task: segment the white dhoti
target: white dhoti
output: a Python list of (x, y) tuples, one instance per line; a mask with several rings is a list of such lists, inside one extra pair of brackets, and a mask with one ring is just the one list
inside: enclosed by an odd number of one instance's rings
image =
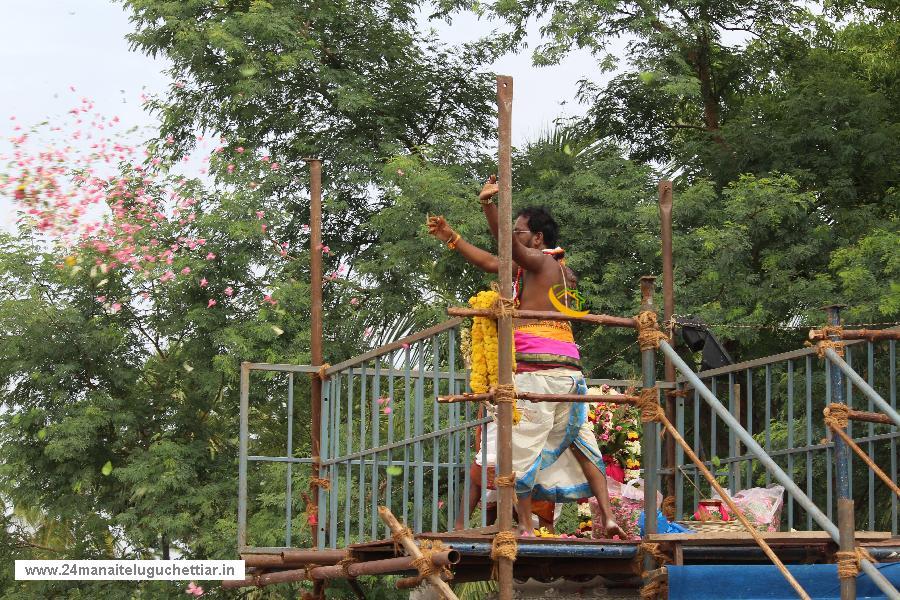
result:
[[(522, 496), (531, 494), (534, 499), (561, 502), (573, 501), (593, 495), (580, 464), (572, 451), (573, 444), (604, 474), (605, 468), (592, 425), (587, 419), (587, 403), (535, 402), (517, 400), (517, 407), (522, 415), (520, 422), (513, 427), (512, 438), (513, 470), (516, 474), (516, 494)], [(537, 371), (517, 373), (514, 378), (516, 390), (545, 394), (586, 394), (587, 388), (583, 375), (579, 370), (565, 368), (554, 368)]]

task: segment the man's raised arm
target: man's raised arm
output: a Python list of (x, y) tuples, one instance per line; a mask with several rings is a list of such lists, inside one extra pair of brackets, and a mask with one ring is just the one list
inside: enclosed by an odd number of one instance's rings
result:
[[(479, 201), (482, 206), (492, 236), (497, 240), (499, 233), (499, 218), (497, 205), (491, 200), (499, 193), (499, 187), (496, 176), (492, 174), (485, 183), (479, 195)], [(537, 272), (543, 268), (547, 257), (538, 250), (527, 247), (520, 242), (516, 233), (512, 233), (512, 258), (515, 263), (528, 271)]]
[(499, 267), (499, 259), (494, 255), (466, 241), (448, 225), (443, 216), (433, 216), (428, 218), (429, 234), (447, 245), (449, 249), (458, 251), (465, 260), (484, 271), (497, 274)]

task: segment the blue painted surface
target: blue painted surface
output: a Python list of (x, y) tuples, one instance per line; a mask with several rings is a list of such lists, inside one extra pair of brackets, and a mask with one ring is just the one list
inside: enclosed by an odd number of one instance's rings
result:
[[(690, 565), (686, 566), (667, 566), (668, 576), (669, 600), (794, 600), (797, 595), (774, 565), (722, 565), (712, 566)], [(789, 565), (788, 569), (801, 585), (814, 600), (840, 600), (840, 587), (835, 564), (821, 565)], [(857, 578), (857, 600), (881, 599), (887, 598), (864, 573)], [(875, 565), (895, 587), (900, 585), (900, 562)]]

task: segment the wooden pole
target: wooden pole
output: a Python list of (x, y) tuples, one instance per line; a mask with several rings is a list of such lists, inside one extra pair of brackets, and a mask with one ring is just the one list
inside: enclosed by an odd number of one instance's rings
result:
[[(313, 365), (321, 366), (323, 362), (323, 290), (322, 248), (321, 175), (321, 160), (313, 158), (307, 160), (310, 167), (310, 236), (311, 324), (310, 358)], [(320, 457), (322, 388), (323, 384), (321, 376), (313, 375), (311, 386), (311, 450), (313, 458), (311, 478), (321, 478)], [(312, 486), (310, 492), (311, 509), (317, 518), (313, 533), (313, 545), (318, 547), (324, 533), (324, 519), (319, 518), (319, 501), (322, 489)], [(313, 594), (314, 598), (324, 598), (324, 584), (317, 582), (314, 586)]]
[[(513, 79), (508, 76), (497, 76), (497, 94), (499, 126), (498, 131), (499, 219), (498, 230), (500, 294), (505, 298), (512, 298), (512, 255), (511, 138), (511, 119), (513, 92)], [(513, 406), (507, 402), (498, 404), (497, 417), (498, 445), (498, 474), (506, 475), (512, 473), (512, 420)], [(512, 369), (512, 318), (508, 314), (498, 319), (499, 386), (513, 384)], [(498, 508), (499, 532), (512, 531), (514, 488), (510, 486), (498, 486), (499, 497)], [(499, 600), (512, 600), (513, 561), (507, 558), (500, 558), (498, 562)]]
[[(414, 559), (418, 559), (422, 557), (422, 553), (412, 537), (408, 535), (401, 536), (399, 535), (404, 529), (397, 520), (388, 508), (384, 506), (379, 506), (378, 510), (379, 516), (383, 522), (387, 525), (393, 535), (398, 536), (395, 538), (401, 544), (408, 555)], [(427, 576), (427, 579), (442, 595), (445, 600), (459, 600), (447, 583), (442, 580), (438, 572), (433, 572)]]
[[(673, 234), (672, 219), (673, 191), (673, 181), (661, 180), (658, 185), (661, 232), (664, 307), (664, 322), (668, 323), (675, 313), (674, 290)], [(667, 435), (664, 442), (664, 467), (670, 471), (665, 477), (665, 488), (667, 496), (675, 496), (675, 441)], [(669, 394), (665, 394), (665, 410), (667, 418), (671, 421), (675, 422), (675, 398)], [(671, 361), (666, 359), (664, 365), (664, 379), (669, 382), (675, 382), (675, 368)]]

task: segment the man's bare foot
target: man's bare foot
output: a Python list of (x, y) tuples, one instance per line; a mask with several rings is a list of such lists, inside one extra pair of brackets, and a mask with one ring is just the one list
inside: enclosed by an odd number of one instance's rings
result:
[(533, 536), (533, 530), (529, 527), (525, 526), (521, 524), (517, 524), (516, 529), (516, 535), (519, 537), (526, 537)]
[(621, 539), (625, 539), (626, 535), (620, 526), (612, 519), (608, 519), (605, 525), (602, 529), (602, 534), (608, 539), (610, 539), (617, 535)]

